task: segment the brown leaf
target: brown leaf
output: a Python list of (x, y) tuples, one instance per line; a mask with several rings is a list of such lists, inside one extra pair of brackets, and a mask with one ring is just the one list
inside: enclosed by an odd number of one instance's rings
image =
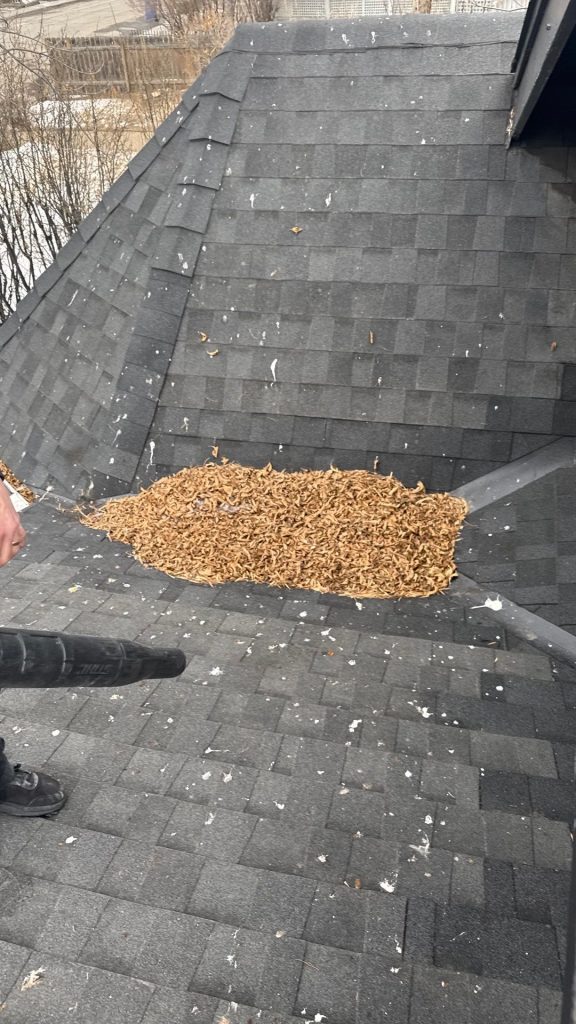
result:
[(360, 878), (356, 878), (354, 882), (354, 888), (358, 890), (359, 889), (363, 886), (362, 885)]
[(218, 458), (219, 451), (219, 447), (216, 445), (214, 445), (211, 450), (212, 457), (214, 458)]
[(553, 352), (557, 350), (558, 346), (558, 345), (557, 341), (553, 340), (550, 345), (550, 350)]
[(207, 355), (212, 358), (218, 355), (219, 353), (219, 349), (215, 348), (217, 349), (211, 350), (207, 350)]
[(368, 336), (368, 338), (369, 344), (373, 345), (375, 341), (375, 337), (374, 332), (370, 329)]
[(208, 334), (202, 331), (198, 331), (200, 343), (201, 342), (205, 342), (210, 339), (209, 338)]
[(297, 235), (302, 232), (302, 228), (298, 226), (294, 226), (289, 230), (295, 235)]

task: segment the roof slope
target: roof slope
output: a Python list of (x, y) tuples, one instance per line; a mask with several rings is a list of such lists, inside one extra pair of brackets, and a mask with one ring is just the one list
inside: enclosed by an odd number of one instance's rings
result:
[(565, 380), (564, 364), (573, 361), (575, 256), (573, 154), (566, 148), (504, 150), (510, 90), (509, 66), (522, 17), (500, 14), (467, 18), (418, 16), (345, 22), (243, 26), (88, 219), (1, 332), (0, 444), (6, 457), (30, 483), (77, 495), (123, 493), (153, 476), (205, 458), (216, 440), (229, 457), (257, 464), (271, 459), (277, 467), (370, 466), (378, 454), (382, 470), (447, 489), (574, 430), (571, 378)]
[[(1, 996), (7, 1020), (19, 1024), (73, 1019), (138, 1024), (290, 1024), (338, 1024), (557, 1024), (570, 867), (573, 802), (574, 670), (561, 670), (536, 651), (504, 650), (497, 622), (483, 647), (419, 638), (377, 635), (361, 610), (352, 629), (340, 625), (322, 596), (239, 586), (196, 587), (136, 564), (127, 550), (39, 502), (24, 514), (31, 541), (25, 554), (3, 569), (2, 622), (183, 645), (190, 657), (181, 679), (149, 680), (120, 689), (0, 691), (1, 728), (13, 757), (47, 768), (65, 781), (70, 801), (55, 819), (2, 819), (0, 851), (0, 952), (2, 957)], [(41, 970), (41, 984), (22, 985), (32, 970)]]

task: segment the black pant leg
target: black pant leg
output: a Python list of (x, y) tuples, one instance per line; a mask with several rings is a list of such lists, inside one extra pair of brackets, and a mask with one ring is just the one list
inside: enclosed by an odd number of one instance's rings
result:
[(5, 743), (4, 739), (0, 737), (0, 797), (5, 786), (11, 782), (14, 776), (14, 772), (12, 766), (8, 760), (5, 753)]

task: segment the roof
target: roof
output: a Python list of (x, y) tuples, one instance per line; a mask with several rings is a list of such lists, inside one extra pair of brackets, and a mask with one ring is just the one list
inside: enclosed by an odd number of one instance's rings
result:
[[(11, 1023), (108, 1020), (114, 1000), (114, 1024), (420, 1024), (555, 1023), (559, 1015), (573, 816), (574, 688), (571, 624), (569, 508), (574, 463), (571, 151), (504, 149), (512, 57), (521, 19), (424, 17), (242, 27), (1, 331), (3, 457), (31, 483), (56, 489), (23, 513), (29, 547), (3, 570), (0, 615), (6, 624), (182, 645), (190, 660), (182, 678), (107, 689), (0, 691), (0, 728), (11, 754), (61, 776), (71, 797), (55, 820), (3, 820), (0, 850), (0, 1000)], [(446, 594), (420, 601), (369, 601), (246, 585), (200, 587), (139, 565), (128, 549), (79, 524), (71, 511), (79, 493), (118, 493), (208, 454), (215, 440), (228, 457), (283, 466), (370, 466), (439, 487), (458, 487), (473, 509), (460, 549), (467, 571)], [(541, 585), (554, 562), (561, 616), (541, 606), (547, 594), (520, 595), (517, 587)], [(554, 493), (559, 522), (544, 539), (542, 511)], [(522, 569), (515, 580), (498, 572), (502, 552)]]
[[(181, 679), (147, 681), (120, 689), (0, 691), (0, 728), (11, 754), (61, 777), (69, 793), (68, 805), (54, 819), (2, 820), (0, 936), (3, 1010), (14, 1024), (43, 1024), (48, 1019), (108, 1020), (114, 999), (114, 1020), (126, 1024), (294, 1024), (302, 1022), (418, 1024), (430, 1020), (472, 1024), (556, 1021), (560, 996), (562, 949), (572, 848), (569, 824), (573, 808), (574, 674), (530, 647), (509, 649), (497, 623), (483, 624), (483, 639), (473, 644), (417, 635), (387, 635), (376, 624), (377, 601), (358, 608), (351, 600), (257, 587), (196, 587), (135, 563), (126, 547), (110, 542), (43, 501), (25, 512), (28, 552), (4, 569), (0, 611), (3, 623), (136, 638), (152, 644), (180, 644), (190, 657)], [(41, 983), (23, 985), (33, 970), (41, 970)]]
[(563, 397), (564, 366), (573, 359), (575, 237), (571, 149), (504, 149), (511, 90), (510, 68), (522, 16), (499, 13), (493, 16), (413, 17), (243, 26), (86, 221), (1, 332), (4, 387), (0, 405), (1, 448), (30, 483), (70, 495), (120, 493), (207, 456), (214, 442), (232, 459), (281, 467), (371, 467), (378, 455), (382, 470), (441, 489), (455, 487), (573, 431), (572, 403)]

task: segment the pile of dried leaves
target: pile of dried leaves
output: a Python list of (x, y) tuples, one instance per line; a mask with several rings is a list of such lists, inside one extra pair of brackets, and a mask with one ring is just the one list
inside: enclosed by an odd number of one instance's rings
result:
[(107, 531), (111, 539), (131, 544), (137, 558), (143, 563), (192, 581), (211, 584), (243, 580), (359, 597), (426, 597), (446, 588), (455, 574), (454, 545), (467, 510), (466, 501), (439, 493), (427, 494), (422, 484), (411, 490), (394, 479), (365, 471), (309, 471), (290, 473), (225, 464), (208, 463), (165, 477), (137, 495), (110, 501), (84, 519), (91, 527)]

